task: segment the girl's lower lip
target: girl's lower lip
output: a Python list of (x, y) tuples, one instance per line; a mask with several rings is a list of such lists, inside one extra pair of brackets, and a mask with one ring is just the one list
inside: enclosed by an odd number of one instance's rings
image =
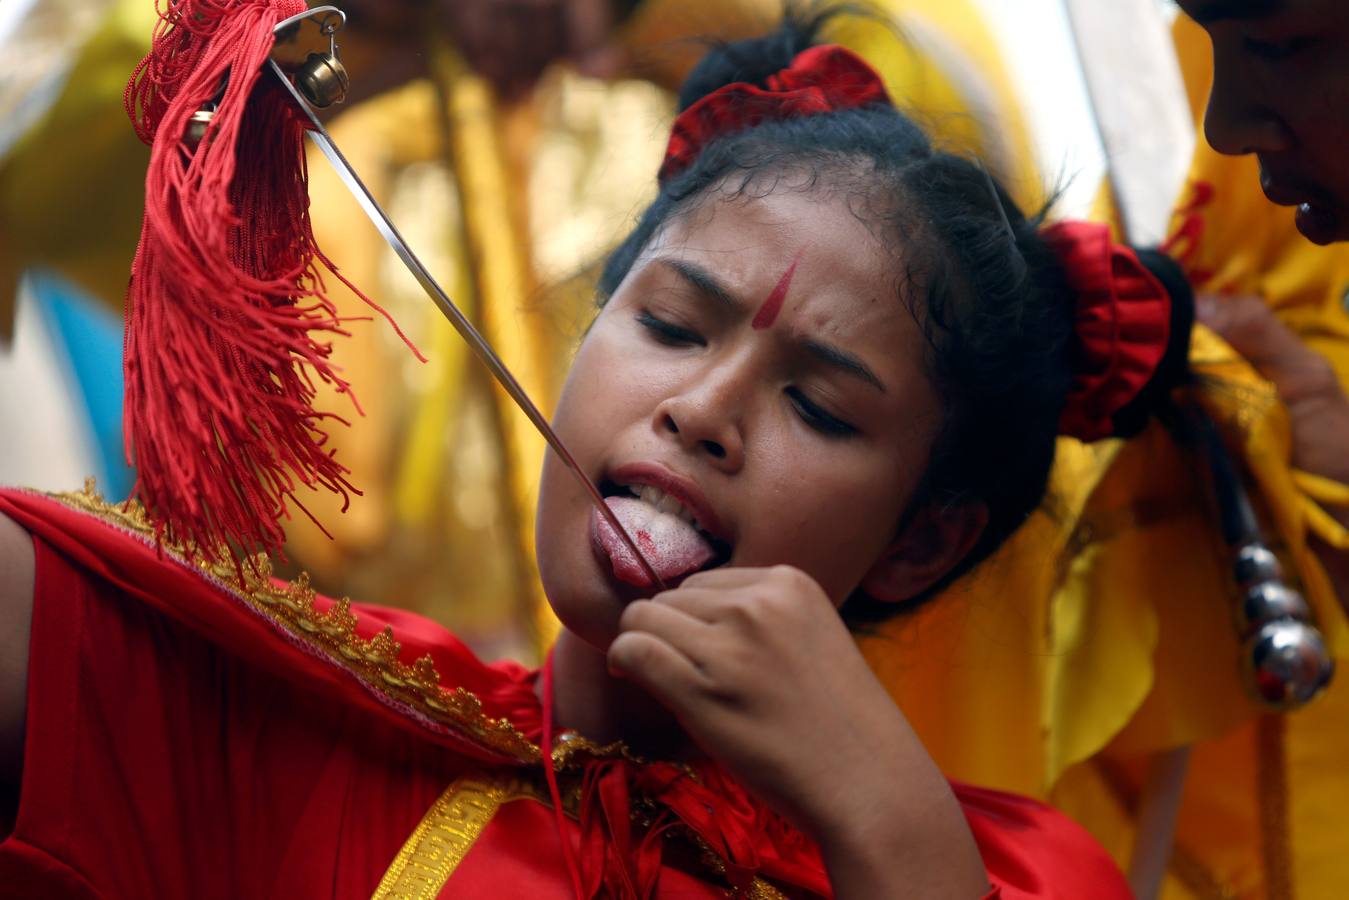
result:
[(1334, 242), (1338, 236), (1340, 222), (1335, 212), (1324, 207), (1310, 203), (1303, 203), (1298, 206), (1295, 216), (1296, 228), (1309, 240), (1319, 245), (1326, 245)]

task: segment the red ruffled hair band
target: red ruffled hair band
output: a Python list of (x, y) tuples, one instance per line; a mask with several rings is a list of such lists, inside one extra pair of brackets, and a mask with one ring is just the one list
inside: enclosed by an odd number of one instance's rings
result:
[[(1112, 242), (1107, 226), (1088, 222), (1061, 222), (1043, 229), (1042, 235), (1060, 258), (1077, 298), (1073, 360), (1074, 381), (1059, 423), (1059, 433), (1086, 441), (1100, 440), (1115, 433), (1114, 417), (1143, 391), (1165, 356), (1170, 335), (1171, 303), (1168, 292), (1130, 248)], [(676, 117), (658, 178), (663, 183), (689, 168), (707, 144), (715, 139), (771, 121), (778, 121), (881, 104), (893, 105), (877, 72), (852, 51), (837, 45), (817, 45), (798, 54), (787, 68), (766, 78), (763, 87), (742, 81), (724, 85), (691, 105)]]
[(1142, 392), (1162, 362), (1168, 348), (1171, 324), (1171, 298), (1159, 279), (1145, 267), (1131, 248), (1115, 243), (1106, 224), (1068, 220), (1046, 227), (1040, 234), (1059, 257), (1076, 298), (1073, 382), (1059, 422), (1059, 433), (1089, 442), (1109, 437), (1115, 432), (1114, 416)]
[(658, 178), (663, 183), (690, 166), (706, 145), (714, 139), (770, 121), (777, 121), (879, 104), (892, 105), (880, 77), (872, 67), (850, 50), (837, 45), (818, 45), (807, 49), (795, 56), (790, 66), (767, 78), (764, 88), (744, 81), (727, 84), (703, 97), (679, 114), (674, 123)]

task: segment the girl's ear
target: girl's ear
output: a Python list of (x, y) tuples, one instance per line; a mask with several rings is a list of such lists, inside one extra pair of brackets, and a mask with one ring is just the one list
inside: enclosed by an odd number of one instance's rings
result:
[(988, 508), (980, 502), (947, 506), (931, 501), (915, 514), (862, 580), (860, 587), (867, 595), (880, 602), (901, 602), (919, 595), (938, 581), (962, 560), (978, 540), (988, 521)]

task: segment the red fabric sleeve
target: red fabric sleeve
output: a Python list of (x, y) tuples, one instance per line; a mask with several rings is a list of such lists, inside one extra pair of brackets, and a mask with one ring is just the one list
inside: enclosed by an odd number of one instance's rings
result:
[[(278, 675), (294, 685), (336, 696), (400, 728), (412, 729), (453, 749), (456, 753), (490, 763), (514, 761), (457, 730), (391, 708), (390, 703), (325, 655), (292, 639), (220, 583), (183, 560), (157, 552), (152, 540), (32, 491), (0, 490), (0, 509), (102, 583), (125, 592), (130, 599), (163, 614), (262, 669)], [(430, 655), (446, 687), (463, 686), (478, 695), (489, 715), (504, 716), (531, 688), (526, 679), (502, 676), (478, 661), (466, 646), (430, 621), (394, 610), (363, 606), (355, 628), (360, 638), (368, 640), (392, 623), (398, 623), (403, 650), (400, 658), (409, 665), (422, 655)], [(315, 608), (321, 611), (333, 606), (332, 598), (315, 596)]]
[(1024, 797), (952, 782), (984, 861), (993, 889), (986, 897), (1004, 900), (1071, 900), (1088, 897), (1098, 900), (1132, 900), (1133, 894), (1115, 862), (1087, 831), (1067, 816), (1039, 802)]
[(21, 897), (220, 897), (306, 896), (367, 897), (421, 816), (463, 765), (463, 758), (323, 693), (305, 690), (243, 661), (72, 562), (35, 537), (36, 570), (23, 775), (16, 826), (0, 846), (0, 895), (17, 886)]

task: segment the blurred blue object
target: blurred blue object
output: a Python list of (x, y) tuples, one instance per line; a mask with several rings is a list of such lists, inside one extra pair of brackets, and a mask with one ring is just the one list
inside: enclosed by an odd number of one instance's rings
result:
[(100, 490), (107, 499), (120, 500), (128, 496), (134, 484), (134, 470), (125, 463), (122, 424), (123, 402), (123, 377), (122, 370), (123, 332), (122, 321), (101, 304), (71, 283), (49, 272), (31, 269), (27, 274), (32, 292), (49, 331), (64, 353), (83, 402), (86, 420), (98, 458)]

